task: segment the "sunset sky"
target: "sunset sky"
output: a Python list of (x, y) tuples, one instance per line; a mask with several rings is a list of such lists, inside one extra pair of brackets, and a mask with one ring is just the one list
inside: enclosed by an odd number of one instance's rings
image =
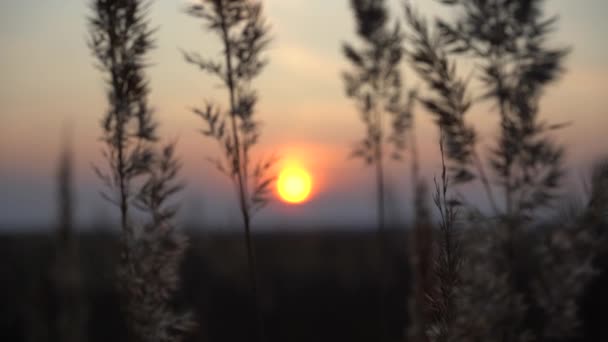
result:
[[(62, 127), (71, 127), (76, 163), (78, 220), (84, 225), (111, 217), (115, 210), (104, 203), (97, 192), (102, 188), (91, 168), (91, 164), (104, 165), (100, 152), (100, 119), (106, 109), (104, 84), (86, 44), (87, 34), (86, 18), (89, 13), (86, 0), (3, 0), (0, 6), (0, 226), (49, 225), (55, 219), (54, 176), (62, 139)], [(313, 179), (312, 197), (307, 203), (297, 206), (273, 203), (253, 222), (262, 226), (338, 224), (374, 222), (372, 172), (359, 161), (347, 159), (351, 146), (362, 135), (363, 127), (353, 104), (345, 97), (340, 73), (348, 67), (341, 53), (341, 43), (354, 40), (354, 28), (348, 0), (265, 0), (264, 5), (274, 38), (267, 55), (271, 62), (255, 83), (261, 98), (258, 108), (258, 116), (264, 123), (261, 143), (255, 149), (255, 156), (276, 154), (284, 158), (284, 163), (296, 161), (308, 169)], [(226, 95), (216, 81), (183, 61), (180, 49), (196, 51), (206, 56), (217, 57), (221, 50), (215, 36), (201, 30), (201, 22), (184, 14), (185, 0), (156, 0), (153, 4), (150, 20), (160, 28), (156, 36), (158, 48), (150, 54), (151, 67), (148, 71), (152, 89), (150, 98), (161, 126), (161, 137), (178, 141), (178, 153), (183, 163), (182, 177), (188, 186), (181, 196), (183, 219), (209, 222), (218, 229), (240, 223), (234, 212), (236, 203), (228, 180), (209, 165), (205, 158), (218, 155), (216, 144), (197, 133), (204, 124), (188, 109), (212, 98), (226, 104)], [(560, 14), (559, 29), (553, 40), (557, 43), (572, 46), (573, 52), (567, 61), (567, 72), (559, 82), (549, 88), (542, 104), (542, 117), (554, 122), (573, 122), (571, 126), (561, 131), (558, 140), (566, 145), (571, 179), (580, 179), (593, 159), (608, 152), (608, 93), (608, 47), (606, 43), (608, 0), (547, 0), (547, 14)], [(419, 109), (417, 116), (419, 142), (424, 173), (429, 181), (438, 171), (437, 131), (428, 114)], [(393, 212), (402, 212), (394, 219), (407, 220), (409, 190), (407, 157), (405, 163), (392, 163), (390, 174)], [(481, 132), (482, 146), (490, 147), (496, 128), (496, 115), (488, 104), (479, 104), (469, 116)], [(412, 1), (426, 15), (446, 14), (429, 0)], [(405, 66), (407, 86), (421, 85)], [(392, 15), (402, 21), (403, 13), (395, 0)]]

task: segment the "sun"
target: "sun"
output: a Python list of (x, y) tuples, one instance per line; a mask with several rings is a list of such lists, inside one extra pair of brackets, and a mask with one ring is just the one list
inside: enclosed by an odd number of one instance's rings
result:
[(280, 197), (285, 202), (293, 204), (297, 204), (305, 202), (310, 196), (312, 185), (311, 176), (305, 169), (298, 167), (291, 166), (283, 169), (280, 173), (277, 182), (277, 190)]

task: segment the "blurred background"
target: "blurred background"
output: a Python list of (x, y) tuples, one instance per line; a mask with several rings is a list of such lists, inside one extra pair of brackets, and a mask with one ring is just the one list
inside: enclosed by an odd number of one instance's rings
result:
[[(313, 181), (310, 199), (296, 206), (280, 201), (273, 187), (271, 203), (252, 220), (257, 257), (260, 305), (269, 341), (378, 341), (378, 330), (385, 329), (390, 341), (404, 340), (411, 318), (412, 254), (415, 186), (411, 183), (409, 159), (387, 163), (386, 243), (378, 245), (372, 170), (349, 156), (353, 144), (364, 131), (355, 106), (345, 95), (341, 73), (350, 67), (341, 50), (342, 42), (355, 40), (355, 23), (348, 0), (265, 0), (264, 8), (273, 39), (266, 54), (270, 62), (255, 84), (260, 96), (256, 114), (262, 122), (262, 136), (253, 156), (279, 155), (276, 170), (295, 161), (309, 171)], [(0, 1), (0, 221), (0, 341), (60, 341), (62, 326), (74, 331), (75, 340), (102, 341), (129, 341), (115, 280), (116, 264), (120, 262), (119, 212), (98, 194), (103, 187), (92, 166), (103, 164), (100, 121), (107, 108), (106, 86), (87, 45), (87, 19), (92, 13), (86, 0)], [(148, 18), (155, 28), (156, 48), (149, 53), (150, 98), (162, 137), (176, 141), (176, 153), (183, 165), (179, 176), (185, 187), (176, 197), (181, 206), (175, 223), (191, 240), (180, 269), (180, 289), (170, 306), (193, 311), (198, 326), (187, 341), (249, 341), (257, 329), (249, 299), (248, 263), (234, 186), (206, 160), (220, 154), (215, 143), (201, 136), (202, 122), (190, 110), (212, 99), (226, 99), (221, 85), (184, 62), (181, 49), (215, 57), (220, 56), (221, 44), (194, 19), (183, 13), (188, 1), (153, 0)], [(570, 123), (555, 139), (566, 147), (567, 177), (561, 193), (565, 199), (585, 197), (584, 185), (594, 161), (608, 153), (608, 99), (605, 88), (608, 70), (607, 20), (608, 2), (601, 0), (546, 0), (546, 13), (559, 15), (558, 29), (551, 42), (573, 48), (565, 63), (566, 72), (559, 81), (549, 86), (541, 102), (541, 118)], [(598, 273), (578, 299), (582, 332), (575, 337), (554, 341), (608, 341), (607, 318), (608, 254), (605, 247), (593, 262)], [(432, 116), (420, 105), (415, 116), (421, 172), (428, 182), (441, 174), (439, 135)], [(58, 169), (67, 140), (72, 161), (70, 227), (74, 232), (65, 234), (58, 187)], [(467, 114), (478, 130), (481, 150), (488, 151), (499, 129), (492, 103), (482, 103)], [(419, 11), (431, 18), (438, 16), (451, 18), (454, 14), (434, 1), (414, 1)], [(480, 184), (458, 187), (482, 211), (490, 209)], [(537, 230), (514, 243), (520, 250), (543, 239), (554, 227), (544, 221)], [(411, 69), (403, 68), (405, 83), (413, 88), (423, 83)], [(519, 272), (528, 278), (533, 257), (522, 252)], [(403, 20), (401, 1), (388, 1), (391, 18)], [(68, 310), (81, 320), (63, 322), (61, 312)], [(540, 324), (536, 311), (527, 316), (530, 325)], [(378, 315), (378, 300), (384, 303), (383, 315)]]

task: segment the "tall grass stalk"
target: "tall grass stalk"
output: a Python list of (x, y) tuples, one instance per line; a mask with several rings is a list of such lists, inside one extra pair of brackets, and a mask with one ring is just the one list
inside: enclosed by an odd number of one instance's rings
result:
[(152, 157), (150, 145), (158, 139), (155, 133), (156, 124), (152, 118), (152, 111), (148, 104), (149, 84), (143, 71), (147, 65), (146, 55), (154, 45), (152, 35), (154, 31), (148, 27), (146, 19), (149, 3), (142, 0), (93, 0), (91, 4), (92, 14), (89, 18), (89, 30), (90, 34), (89, 45), (98, 62), (97, 67), (106, 75), (107, 97), (110, 107), (101, 122), (103, 131), (102, 140), (105, 144), (104, 156), (109, 164), (109, 171), (105, 171), (100, 168), (95, 168), (98, 175), (108, 188), (108, 192), (101, 193), (105, 198), (119, 207), (121, 227), (125, 234), (130, 234), (131, 226), (129, 220), (130, 202), (134, 194), (132, 187), (135, 179), (145, 173)]
[[(594, 272), (591, 263), (595, 249), (583, 224), (577, 222), (575, 230), (561, 229), (551, 232), (541, 245), (525, 251), (517, 250), (525, 237), (530, 237), (529, 227), (534, 227), (535, 214), (542, 208), (550, 208), (560, 187), (563, 176), (563, 147), (553, 141), (550, 134), (565, 124), (550, 124), (540, 120), (540, 101), (547, 86), (559, 78), (568, 49), (550, 47), (548, 42), (558, 19), (544, 17), (543, 0), (516, 1), (438, 0), (456, 11), (453, 22), (439, 18), (432, 27), (414, 11), (408, 1), (404, 5), (409, 30), (406, 41), (409, 60), (414, 69), (427, 86), (429, 93), (421, 97), (421, 102), (435, 117), (446, 143), (446, 157), (451, 177), (458, 185), (479, 178), (495, 216), (492, 220), (470, 221), (462, 259), (466, 260), (460, 272), (456, 300), (452, 302), (451, 326), (442, 323), (436, 331), (439, 338), (493, 341), (526, 341), (538, 338), (572, 337), (577, 325), (576, 309), (578, 297)], [(477, 152), (478, 139), (475, 127), (463, 119), (471, 106), (480, 101), (491, 101), (500, 120), (498, 140), (487, 159)], [(534, 294), (528, 296), (525, 290), (529, 284), (521, 277), (526, 257), (539, 262), (530, 277)], [(458, 74), (457, 59), (459, 55), (475, 61), (471, 76), (462, 79)], [(543, 329), (531, 329), (527, 322), (533, 310), (543, 312)], [(471, 95), (469, 84), (472, 80), (478, 82), (474, 88), (480, 90), (476, 96)], [(443, 198), (441, 188), (437, 186), (435, 202)], [(442, 227), (449, 214), (442, 213)], [(447, 326), (451, 328), (449, 334), (440, 333)], [(492, 173), (485, 172), (485, 165), (489, 165)], [(499, 201), (495, 194), (503, 194)], [(495, 229), (484, 229), (486, 225)]]
[[(403, 96), (403, 82), (399, 68), (402, 60), (402, 34), (398, 24), (391, 25), (385, 1), (361, 0), (351, 0), (351, 5), (356, 21), (357, 34), (361, 42), (359, 47), (349, 43), (343, 44), (343, 54), (352, 66), (351, 70), (343, 73), (346, 95), (356, 103), (366, 130), (364, 138), (356, 144), (352, 152), (352, 157), (361, 158), (367, 165), (373, 165), (375, 174), (378, 229), (383, 230), (385, 225), (385, 159), (387, 158), (386, 143), (392, 144), (394, 148), (391, 156), (399, 160), (406, 141), (404, 134), (409, 126), (411, 118), (411, 107)], [(386, 134), (389, 117), (392, 134)]]
[(270, 172), (276, 159), (259, 160), (254, 166), (251, 159), (251, 149), (258, 141), (260, 134), (260, 125), (255, 116), (255, 106), (259, 97), (252, 86), (253, 79), (260, 74), (266, 64), (262, 54), (270, 42), (268, 26), (263, 15), (262, 2), (249, 0), (199, 0), (188, 7), (187, 14), (203, 20), (207, 30), (216, 34), (221, 42), (223, 49), (223, 61), (204, 58), (195, 53), (183, 53), (186, 61), (197, 66), (202, 70), (218, 78), (227, 91), (228, 99), (228, 112), (223, 112), (218, 105), (209, 104), (203, 109), (193, 109), (203, 120), (208, 127), (201, 133), (216, 140), (222, 149), (223, 157), (211, 160), (218, 170), (227, 175), (235, 186), (240, 210), (244, 226), (245, 245), (247, 253), (250, 286), (252, 290), (257, 321), (259, 341), (265, 341), (264, 324), (258, 280), (257, 265), (251, 230), (251, 221), (254, 214), (268, 203), (270, 196), (270, 187), (276, 176)]
[(404, 4), (406, 23), (409, 29), (406, 41), (408, 59), (414, 70), (418, 75), (428, 86), (431, 91), (428, 95), (420, 96), (419, 99), (426, 109), (433, 114), (438, 125), (443, 132), (447, 151), (446, 156), (449, 161), (449, 170), (450, 176), (456, 184), (464, 183), (478, 177), (482, 184), (494, 214), (499, 215), (499, 208), (489, 179), (483, 163), (477, 151), (477, 135), (474, 127), (466, 121), (465, 117), (472, 104), (471, 96), (468, 90), (468, 80), (461, 79), (457, 73), (458, 69), (455, 60), (448, 55), (448, 42), (437, 30), (433, 31), (427, 22), (407, 0)]
[[(189, 313), (176, 313), (171, 306), (171, 295), (177, 290), (179, 265), (186, 246), (186, 239), (169, 224), (175, 210), (167, 208), (167, 200), (180, 188), (172, 185), (179, 167), (173, 160), (173, 148), (165, 148), (161, 153), (156, 150), (155, 144), (158, 139), (152, 110), (148, 104), (149, 82), (144, 71), (148, 65), (147, 54), (154, 46), (153, 29), (149, 28), (148, 15), (150, 3), (144, 0), (92, 0), (89, 21), (89, 45), (97, 61), (98, 67), (105, 75), (109, 107), (101, 122), (103, 132), (102, 140), (105, 145), (104, 156), (109, 164), (108, 171), (95, 167), (96, 172), (107, 188), (101, 195), (119, 208), (121, 227), (121, 255), (118, 273), (118, 286), (124, 301), (123, 309), (126, 315), (130, 339), (136, 341), (179, 341), (194, 327)], [(143, 225), (134, 223), (131, 218), (133, 203), (138, 202), (151, 217), (151, 222)]]
[[(439, 20), (438, 27), (451, 51), (473, 57), (479, 64), (478, 79), (484, 88), (481, 98), (493, 101), (497, 108), (500, 120), (500, 134), (489, 160), (498, 183), (504, 195), (503, 227), (505, 235), (501, 245), (505, 252), (506, 276), (511, 288), (517, 291), (518, 280), (515, 271), (515, 250), (514, 239), (518, 235), (523, 223), (531, 218), (536, 209), (549, 206), (562, 179), (563, 148), (553, 142), (547, 133), (563, 126), (544, 123), (539, 118), (540, 99), (547, 85), (559, 78), (563, 70), (563, 59), (568, 54), (568, 49), (548, 47), (547, 41), (557, 19), (544, 17), (543, 0), (490, 3), (492, 2), (464, 1), (442, 1), (448, 5), (460, 8), (460, 14), (453, 24)], [(507, 300), (507, 309), (512, 317), (517, 313), (517, 303), (513, 300)], [(518, 335), (508, 329), (504, 329), (504, 339), (515, 340)]]
[(416, 119), (412, 116), (409, 138), (411, 151), (411, 183), (414, 190), (413, 194), (414, 212), (414, 224), (413, 237), (410, 241), (409, 247), (410, 253), (409, 257), (413, 278), (409, 300), (409, 313), (408, 340), (423, 342), (429, 341), (426, 331), (431, 321), (432, 312), (428, 298), (434, 284), (433, 271), (434, 252), (433, 239), (433, 226), (427, 202), (428, 190), (425, 182), (420, 175), (419, 154), (416, 133)]
[(440, 139), (439, 143), (442, 168), (440, 182), (435, 178), (435, 192), (433, 196), (433, 201), (439, 213), (439, 238), (438, 253), (435, 264), (435, 274), (436, 286), (429, 295), (430, 304), (433, 315), (433, 320), (427, 331), (431, 341), (450, 341), (453, 335), (456, 317), (456, 296), (460, 282), (460, 270), (462, 261), (459, 242), (456, 233), (457, 210), (454, 201), (448, 198), (449, 180), (445, 160), (443, 131), (440, 131)]
[(563, 148), (552, 140), (549, 133), (561, 128), (565, 124), (550, 124), (539, 119), (540, 101), (547, 86), (559, 79), (563, 71), (563, 62), (570, 49), (550, 46), (548, 42), (555, 29), (557, 18), (544, 16), (544, 0), (484, 2), (472, 0), (453, 1), (443, 0), (442, 2), (458, 11), (454, 23), (439, 19), (437, 28), (450, 53), (472, 58), (479, 66), (473, 71), (483, 90), (477, 98), (493, 102), (500, 120), (498, 140), (488, 159), (493, 171), (497, 184), (504, 196), (502, 215), (507, 221), (528, 220), (537, 209), (550, 206), (561, 183), (563, 172)]
[(73, 153), (70, 142), (69, 137), (65, 137), (63, 149), (60, 157), (57, 174), (58, 223), (54, 245), (55, 249), (54, 262), (52, 266), (50, 278), (52, 282), (54, 298), (56, 302), (57, 311), (54, 317), (54, 330), (52, 335), (59, 341), (74, 342), (83, 341), (86, 337), (87, 309), (84, 285), (81, 268), (80, 257), (76, 233), (74, 229), (74, 184)]
[[(356, 32), (359, 39), (359, 44), (343, 43), (343, 54), (351, 65), (350, 70), (342, 73), (347, 97), (353, 99), (358, 109), (365, 128), (365, 136), (354, 147), (351, 156), (362, 160), (374, 168), (376, 200), (376, 209), (380, 262), (379, 279), (380, 283), (379, 318), (382, 338), (386, 338), (387, 333), (385, 325), (384, 306), (387, 272), (385, 218), (386, 183), (385, 166), (389, 155), (387, 145), (393, 145), (391, 156), (395, 159), (400, 159), (406, 142), (405, 133), (409, 127), (411, 118), (411, 105), (413, 96), (404, 96), (404, 88), (400, 70), (403, 54), (401, 29), (397, 23), (391, 24), (386, 2), (382, 0), (351, 0), (350, 4), (355, 18)], [(389, 127), (392, 131), (389, 135), (387, 131)]]

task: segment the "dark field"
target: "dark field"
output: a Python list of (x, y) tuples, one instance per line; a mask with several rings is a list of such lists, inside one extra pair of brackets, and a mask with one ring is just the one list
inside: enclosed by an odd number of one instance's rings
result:
[[(380, 327), (378, 311), (379, 284), (378, 279), (380, 260), (386, 256), (387, 276), (384, 322), (392, 341), (403, 340), (407, 327), (409, 276), (406, 233), (391, 233), (389, 249), (383, 257), (378, 253), (376, 235), (372, 233), (345, 233), (316, 232), (312, 233), (272, 233), (257, 235), (255, 239), (258, 257), (261, 298), (268, 341), (376, 341)], [(252, 304), (247, 279), (247, 267), (241, 234), (194, 234), (190, 231), (191, 245), (182, 266), (182, 289), (175, 300), (176, 307), (193, 309), (199, 326), (188, 341), (248, 341), (256, 334), (252, 321)], [(50, 281), (50, 271), (55, 255), (52, 235), (34, 234), (5, 234), (0, 237), (1, 282), (0, 341), (55, 341), (56, 313), (70, 303), (71, 298), (60, 298), (54, 291)], [(119, 244), (115, 235), (101, 231), (80, 236), (78, 242), (85, 293), (86, 319), (84, 324), (89, 341), (126, 341), (126, 332), (114, 280)], [(608, 285), (608, 256), (604, 253), (596, 262), (604, 272), (587, 287), (581, 303), (584, 335), (578, 341), (607, 341), (608, 299), (604, 290)], [(528, 323), (536, 324), (532, 313)]]

